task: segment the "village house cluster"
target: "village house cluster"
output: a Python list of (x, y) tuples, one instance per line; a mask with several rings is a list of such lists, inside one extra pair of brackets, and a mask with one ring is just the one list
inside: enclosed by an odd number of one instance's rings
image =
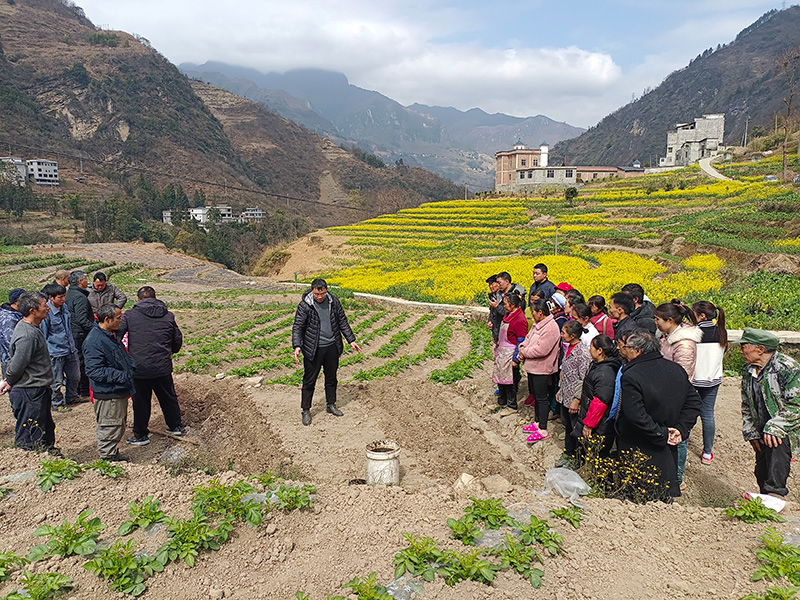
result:
[(58, 162), (39, 158), (26, 161), (20, 158), (11, 156), (6, 157), (0, 157), (0, 177), (24, 187), (28, 181), (38, 185), (59, 186)]
[[(194, 220), (203, 228), (207, 228), (208, 224), (213, 220), (223, 223), (237, 222), (242, 223), (247, 223), (267, 220), (267, 216), (266, 212), (260, 208), (246, 208), (240, 215), (234, 215), (231, 205), (217, 205), (189, 208), (187, 211), (187, 218)], [(173, 225), (173, 216), (174, 210), (164, 210), (162, 213), (162, 222)], [(216, 211), (216, 219), (213, 212), (211, 211)]]

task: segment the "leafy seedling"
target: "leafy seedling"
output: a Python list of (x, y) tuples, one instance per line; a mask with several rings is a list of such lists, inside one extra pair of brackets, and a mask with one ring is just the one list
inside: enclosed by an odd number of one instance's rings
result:
[(164, 565), (155, 558), (136, 554), (132, 539), (125, 543), (118, 539), (113, 545), (100, 551), (94, 558), (83, 565), (85, 569), (107, 580), (113, 590), (134, 596), (140, 595), (147, 589), (144, 581), (154, 573), (163, 571)]
[(462, 553), (450, 550), (446, 551), (443, 558), (444, 566), (438, 570), (444, 576), (446, 584), (452, 586), (463, 580), (471, 580), (490, 585), (500, 567), (483, 558), (481, 550), (475, 549), (466, 553)]
[(276, 509), (288, 512), (299, 509), (308, 508), (312, 506), (312, 501), (310, 495), (316, 493), (316, 487), (312, 485), (292, 486), (280, 485), (274, 492), (274, 497), (278, 500), (273, 504)]
[(34, 573), (26, 569), (21, 580), (22, 587), (22, 591), (18, 590), (7, 595), (4, 600), (50, 600), (63, 595), (67, 592), (72, 589), (73, 585), (72, 579), (58, 572)]
[(192, 508), (195, 517), (210, 516), (232, 517), (235, 521), (243, 521), (255, 527), (261, 524), (263, 517), (262, 510), (265, 506), (252, 500), (244, 500), (245, 495), (257, 493), (257, 489), (245, 481), (241, 480), (231, 485), (222, 484), (215, 478), (208, 485), (195, 487)]
[(13, 570), (24, 566), (30, 562), (27, 559), (19, 555), (15, 552), (12, 551), (7, 553), (0, 553), (0, 582), (7, 580)]
[(41, 470), (37, 474), (38, 478), (37, 483), (43, 491), (47, 491), (57, 484), (65, 480), (72, 480), (79, 476), (83, 469), (74, 461), (70, 459), (53, 459), (40, 461)]
[(113, 464), (105, 459), (101, 459), (92, 463), (84, 465), (83, 469), (91, 469), (96, 471), (105, 477), (112, 478), (119, 478), (125, 474), (125, 470), (122, 466)]
[(362, 579), (355, 577), (342, 587), (351, 588), (352, 594), (356, 595), (359, 600), (394, 600), (393, 596), (389, 594), (384, 586), (378, 585), (376, 572), (372, 572), (367, 576)]
[(118, 530), (118, 534), (123, 536), (129, 534), (137, 528), (146, 528), (156, 523), (164, 522), (167, 518), (165, 514), (160, 508), (160, 500), (156, 499), (152, 496), (148, 496), (140, 503), (132, 502), (128, 505), (129, 513), (131, 520), (126, 521), (121, 524)]
[(534, 567), (534, 562), (543, 563), (542, 557), (539, 554), (532, 546), (526, 546), (514, 537), (510, 535), (506, 535), (505, 541), (501, 546), (498, 556), (500, 560), (500, 567), (504, 569), (509, 567), (529, 581), (534, 588), (540, 588), (544, 573), (541, 569)]
[(574, 507), (568, 507), (550, 510), (550, 515), (555, 518), (560, 518), (571, 524), (575, 529), (579, 528), (580, 524), (584, 517), (583, 511), (580, 508), (572, 506)]
[(395, 568), (395, 579), (400, 578), (407, 572), (416, 577), (422, 576), (425, 581), (430, 582), (434, 580), (436, 571), (433, 563), (439, 563), (443, 554), (438, 548), (434, 539), (427, 537), (417, 537), (413, 535), (404, 533), (403, 535), (409, 546), (396, 554), (393, 561)]
[(796, 600), (798, 591), (800, 593), (800, 587), (792, 586), (787, 587), (768, 587), (764, 594), (750, 594), (741, 598), (740, 600)]
[(732, 518), (737, 518), (749, 524), (772, 521), (777, 522), (785, 522), (785, 519), (774, 510), (765, 506), (759, 497), (751, 497), (743, 500), (737, 503), (732, 507), (725, 509), (725, 516)]
[(205, 516), (196, 516), (191, 519), (170, 519), (168, 527), (168, 534), (171, 538), (158, 549), (157, 560), (164, 565), (171, 561), (182, 560), (190, 567), (194, 566), (195, 560), (201, 550), (218, 550), (221, 544), (227, 540), (233, 528), (234, 518), (229, 515), (221, 520), (215, 529), (210, 526)]
[(800, 546), (784, 543), (784, 536), (773, 527), (768, 527), (766, 533), (759, 538), (763, 547), (753, 550), (761, 564), (751, 577), (752, 581), (758, 581), (763, 579), (774, 580), (785, 578), (793, 585), (800, 585)]
[(490, 498), (485, 500), (480, 500), (473, 497), (469, 497), (473, 504), (465, 509), (465, 516), (474, 522), (481, 522), (485, 523), (487, 529), (498, 529), (504, 525), (508, 525), (512, 526), (516, 523), (514, 519), (508, 515), (508, 511), (503, 505), (501, 499)]
[(520, 541), (526, 545), (531, 545), (535, 543), (540, 543), (545, 549), (550, 554), (554, 556), (559, 553), (566, 552), (563, 548), (563, 537), (557, 532), (551, 528), (546, 520), (539, 519), (532, 515), (528, 524), (519, 524), (520, 534)]
[(457, 520), (450, 517), (447, 521), (447, 525), (453, 531), (452, 538), (461, 540), (466, 545), (474, 546), (476, 539), (483, 536), (481, 529), (475, 525), (471, 517), (465, 515)]
[(30, 550), (27, 558), (32, 561), (36, 561), (46, 556), (55, 555), (60, 555), (65, 557), (73, 555), (86, 555), (94, 553), (96, 546), (96, 541), (100, 534), (105, 528), (98, 517), (88, 518), (93, 512), (90, 508), (80, 513), (75, 523), (71, 524), (66, 520), (59, 526), (42, 525), (33, 532), (33, 536), (50, 536), (46, 543), (33, 546)]

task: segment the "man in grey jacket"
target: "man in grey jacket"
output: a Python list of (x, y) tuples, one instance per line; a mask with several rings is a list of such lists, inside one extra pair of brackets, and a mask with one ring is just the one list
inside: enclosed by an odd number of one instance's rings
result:
[(19, 312), (24, 316), (15, 328), (10, 345), (10, 356), (4, 378), (0, 383), (0, 395), (9, 391), (13, 414), (16, 420), (15, 435), (15, 445), (26, 450), (46, 449), (53, 453), (58, 453), (55, 445), (55, 426), (51, 413), (51, 388), (53, 381), (53, 373), (46, 340), (38, 325), (50, 314), (46, 296), (39, 292), (26, 292), (20, 296), (18, 303)]
[(96, 314), (100, 306), (109, 303), (113, 304), (123, 310), (127, 300), (127, 296), (107, 280), (107, 276), (102, 272), (99, 271), (94, 274), (92, 286), (89, 290), (88, 298), (93, 310)]

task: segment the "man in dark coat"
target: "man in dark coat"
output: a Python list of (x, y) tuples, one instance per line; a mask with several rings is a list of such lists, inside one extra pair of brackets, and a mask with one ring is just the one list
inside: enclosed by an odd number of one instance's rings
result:
[(614, 339), (618, 339), (626, 334), (642, 329), (639, 325), (630, 315), (635, 309), (635, 305), (632, 297), (628, 294), (624, 292), (618, 292), (611, 296), (609, 303), (609, 315), (617, 321), (613, 324), (614, 332)]
[(629, 361), (622, 369), (620, 406), (616, 424), (619, 450), (637, 449), (650, 457), (650, 463), (659, 470), (659, 479), (672, 497), (681, 495), (677, 474), (677, 445), (687, 438), (700, 413), (701, 402), (698, 394), (690, 382), (684, 369), (676, 363), (663, 358), (659, 351), (659, 344), (654, 336), (644, 331), (635, 331), (628, 336), (626, 344)]
[(70, 273), (68, 277), (69, 286), (66, 296), (66, 303), (71, 315), (71, 327), (74, 341), (79, 354), (80, 368), (80, 378), (78, 388), (79, 397), (89, 397), (89, 382), (85, 372), (85, 365), (82, 350), (84, 341), (94, 326), (94, 312), (88, 298), (88, 278), (84, 271), (77, 270)]
[(311, 289), (304, 294), (296, 312), (292, 332), (292, 340), (295, 362), (299, 362), (299, 355), (303, 353), (303, 365), (304, 371), (301, 402), (302, 422), (306, 426), (311, 424), (310, 409), (317, 379), (321, 368), (324, 370), (325, 381), (326, 411), (335, 416), (343, 416), (336, 404), (338, 360), (343, 351), (342, 335), (353, 349), (360, 353), (362, 349), (356, 342), (340, 301), (328, 292), (326, 280), (316, 278), (312, 283)]
[(127, 417), (127, 401), (134, 391), (134, 364), (122, 343), (118, 342), (115, 335), (120, 325), (122, 316), (121, 310), (112, 304), (104, 304), (97, 311), (98, 322), (85, 340), (83, 348), (87, 373), (93, 393), (95, 414), (97, 423), (97, 443), (100, 458), (111, 461), (129, 461), (129, 457), (118, 452), (118, 445), (124, 434)]
[(155, 290), (150, 286), (143, 286), (138, 290), (136, 304), (124, 314), (117, 334), (118, 340), (128, 333), (128, 350), (136, 365), (135, 382), (135, 392), (133, 396), (133, 436), (125, 440), (132, 445), (145, 445), (149, 443), (149, 423), (151, 412), (151, 399), (154, 391), (160, 405), (169, 435), (182, 436), (181, 413), (172, 375), (173, 368), (172, 355), (181, 350), (183, 338), (173, 313), (168, 310), (164, 302), (156, 298)]
[(646, 297), (642, 286), (635, 283), (629, 283), (622, 287), (621, 291), (630, 295), (634, 302), (634, 310), (629, 315), (637, 324), (641, 328), (646, 330), (655, 336), (656, 332), (656, 327), (654, 318), (655, 314), (655, 306)]

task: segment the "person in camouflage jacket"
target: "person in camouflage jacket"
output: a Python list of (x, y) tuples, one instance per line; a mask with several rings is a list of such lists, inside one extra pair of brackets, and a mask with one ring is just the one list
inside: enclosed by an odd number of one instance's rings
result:
[(788, 494), (786, 483), (789, 475), (792, 452), (800, 443), (800, 364), (792, 358), (777, 351), (779, 340), (774, 334), (760, 330), (746, 328), (740, 341), (742, 355), (746, 364), (743, 370), (742, 390), (743, 437), (753, 445), (756, 456), (755, 474), (761, 493), (782, 497)]

